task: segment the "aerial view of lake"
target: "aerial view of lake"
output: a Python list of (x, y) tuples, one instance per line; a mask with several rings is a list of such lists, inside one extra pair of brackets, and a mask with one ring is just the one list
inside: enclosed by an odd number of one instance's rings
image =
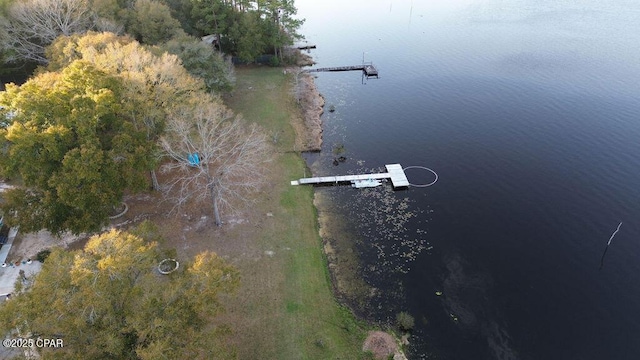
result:
[[(429, 167), (440, 176), (434, 186), (393, 191), (388, 183), (376, 188), (355, 189), (348, 186), (320, 187), (315, 190), (330, 198), (340, 216), (356, 234), (361, 276), (374, 290), (364, 315), (391, 324), (399, 311), (407, 311), (416, 319), (407, 354), (412, 359), (640, 359), (640, 89), (640, 6), (636, 0), (510, 0), (297, 0), (300, 17), (307, 18), (301, 32), (319, 48), (310, 52), (319, 67), (355, 65), (371, 61), (379, 69), (380, 79), (363, 79), (359, 71), (317, 73), (316, 84), (326, 100), (324, 123), (323, 152), (306, 157), (316, 176), (381, 170), (386, 163)], [(434, 181), (432, 173), (410, 168), (406, 174), (413, 185)], [(620, 227), (601, 262), (607, 244), (620, 222)], [(334, 165), (338, 153), (347, 160)]]

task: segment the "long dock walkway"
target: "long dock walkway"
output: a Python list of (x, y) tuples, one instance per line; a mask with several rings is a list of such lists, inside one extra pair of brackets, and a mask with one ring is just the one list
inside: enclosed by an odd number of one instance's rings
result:
[(378, 78), (378, 71), (376, 67), (371, 63), (366, 64), (349, 66), (335, 67), (328, 67), (312, 69), (307, 70), (307, 72), (328, 72), (349, 71), (363, 71), (367, 78), (374, 77)]
[(317, 184), (326, 183), (331, 183), (350, 182), (360, 180), (366, 180), (373, 179), (377, 180), (384, 179), (390, 179), (394, 188), (402, 187), (406, 187), (410, 185), (401, 164), (389, 164), (385, 166), (388, 172), (384, 173), (362, 174), (338, 176), (331, 176), (307, 178), (302, 178), (298, 180), (291, 181), (291, 185)]

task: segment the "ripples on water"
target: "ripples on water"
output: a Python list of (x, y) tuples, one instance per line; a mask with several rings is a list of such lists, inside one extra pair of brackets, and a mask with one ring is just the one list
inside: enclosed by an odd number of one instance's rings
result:
[[(340, 174), (396, 163), (431, 167), (441, 176), (432, 188), (391, 191), (389, 186), (361, 191), (343, 187), (328, 190), (358, 233), (365, 279), (381, 291), (371, 315), (385, 321), (401, 310), (408, 310), (417, 320), (410, 350), (413, 358), (465, 359), (640, 359), (640, 186), (640, 97), (636, 86), (640, 81), (640, 22), (640, 11), (636, 1), (597, 2), (592, 0), (543, 1), (513, 0), (406, 1), (355, 1), (344, 4), (349, 10), (340, 11), (339, 3), (298, 1), (321, 66), (352, 65), (363, 59), (376, 63), (382, 78), (361, 84), (359, 73), (319, 74), (317, 82), (328, 103), (336, 105), (336, 112), (325, 114), (325, 150), (316, 158), (315, 173)], [(612, 232), (621, 220), (625, 223), (609, 248), (605, 268), (598, 271), (600, 257)], [(331, 147), (344, 143), (346, 163), (333, 167)]]

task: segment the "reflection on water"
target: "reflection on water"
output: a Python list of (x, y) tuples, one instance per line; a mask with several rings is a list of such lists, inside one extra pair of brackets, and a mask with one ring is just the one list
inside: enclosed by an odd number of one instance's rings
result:
[[(493, 306), (494, 287), (493, 280), (487, 272), (475, 272), (471, 273), (465, 269), (464, 261), (459, 254), (451, 256), (447, 256), (444, 261), (448, 272), (443, 282), (442, 301), (444, 309), (448, 312), (452, 322), (459, 328), (462, 335), (471, 337), (478, 336), (484, 338), (489, 348), (487, 356), (503, 360), (511, 360), (519, 358), (512, 346), (508, 326), (504, 321), (500, 309)], [(494, 311), (488, 315), (487, 311)]]
[[(410, 347), (411, 358), (454, 359), (640, 359), (640, 241), (640, 140), (640, 97), (636, 88), (640, 80), (640, 22), (640, 9), (636, 1), (552, 0), (365, 1), (297, 0), (301, 15), (307, 18), (304, 33), (318, 48), (313, 54), (319, 66), (356, 65), (364, 58), (375, 63), (381, 78), (362, 84), (357, 73), (322, 73), (315, 79), (328, 104), (335, 104), (336, 112), (324, 114), (325, 146), (322, 153), (308, 157), (315, 174), (346, 174), (395, 163), (431, 167), (441, 177), (432, 188), (392, 191), (390, 185), (364, 190), (332, 186), (320, 190), (334, 204), (335, 214), (349, 224), (342, 228), (353, 234), (361, 275), (374, 290), (368, 292), (369, 316), (382, 321), (393, 319), (396, 312), (407, 310), (417, 319)], [(605, 267), (599, 272), (600, 258), (612, 231), (619, 222), (625, 222), (608, 251)], [(341, 144), (346, 161), (334, 167), (332, 147)]]

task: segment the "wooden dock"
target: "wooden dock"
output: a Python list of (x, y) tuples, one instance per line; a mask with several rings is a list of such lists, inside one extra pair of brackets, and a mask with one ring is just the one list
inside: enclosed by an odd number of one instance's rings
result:
[(298, 180), (291, 181), (291, 185), (295, 185), (331, 183), (351, 182), (359, 180), (366, 180), (373, 179), (377, 180), (384, 179), (390, 179), (394, 188), (399, 188), (406, 187), (410, 185), (401, 164), (389, 164), (385, 166), (388, 172), (384, 173), (362, 174), (338, 176), (331, 176), (307, 178), (302, 178)]
[(350, 71), (362, 71), (364, 75), (368, 78), (373, 77), (378, 78), (378, 71), (376, 67), (371, 63), (366, 64), (349, 66), (335, 67), (328, 67), (312, 69), (307, 70), (307, 72), (329, 72)]

